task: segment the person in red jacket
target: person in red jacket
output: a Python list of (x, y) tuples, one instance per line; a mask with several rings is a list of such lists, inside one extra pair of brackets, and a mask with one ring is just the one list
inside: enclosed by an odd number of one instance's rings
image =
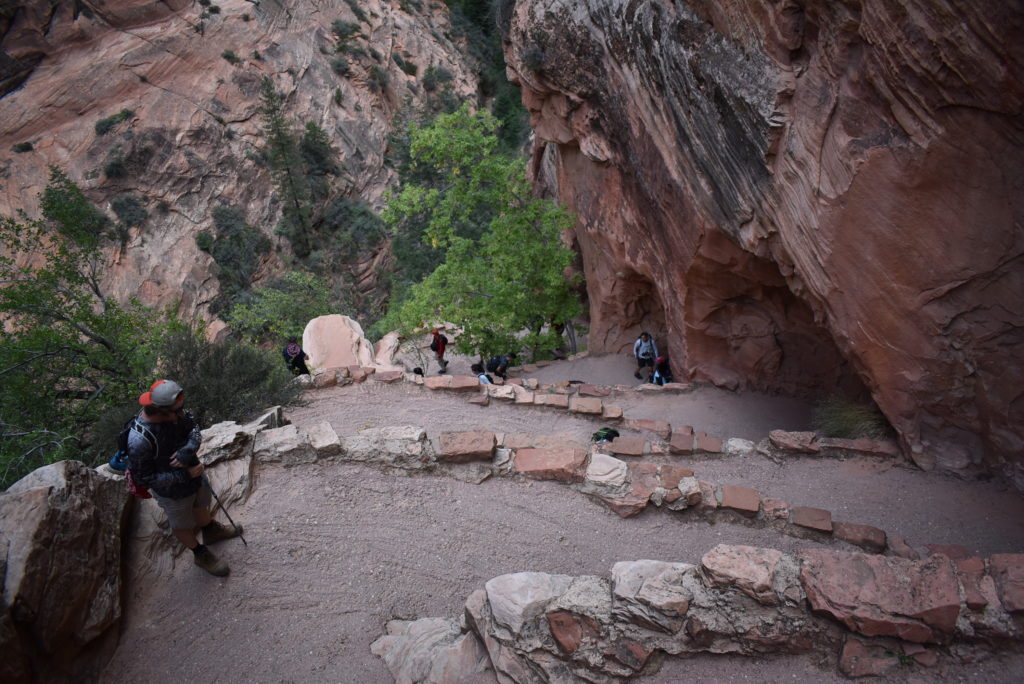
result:
[(445, 373), (447, 368), (448, 363), (444, 358), (444, 356), (448, 340), (445, 335), (441, 333), (440, 329), (435, 329), (431, 331), (432, 339), (430, 345), (430, 349), (434, 351), (440, 368), (439, 373)]

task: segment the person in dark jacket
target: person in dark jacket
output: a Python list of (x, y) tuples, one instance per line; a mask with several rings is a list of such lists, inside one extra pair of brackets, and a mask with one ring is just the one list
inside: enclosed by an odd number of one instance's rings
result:
[(309, 371), (305, 363), (309, 358), (299, 344), (297, 338), (289, 338), (288, 344), (284, 348), (282, 352), (285, 361), (290, 371), (295, 375), (308, 375)]
[(495, 356), (488, 360), (486, 367), (487, 371), (493, 373), (504, 380), (507, 379), (508, 368), (517, 356), (514, 352), (509, 352), (508, 354)]
[[(170, 380), (159, 380), (138, 398), (142, 408), (128, 436), (128, 468), (137, 483), (150, 489), (155, 500), (166, 513), (173, 536), (194, 553), (195, 564), (216, 576), (226, 576), (230, 567), (208, 549), (206, 545), (243, 534), (241, 526), (226, 527), (212, 519), (210, 486), (204, 483), (204, 466), (196, 456), (202, 439), (198, 423), (190, 412), (184, 410), (184, 391), (178, 383)], [(201, 529), (204, 543), (200, 545), (197, 534)]]
[(657, 385), (664, 385), (673, 382), (673, 378), (670, 365), (667, 356), (663, 355), (655, 359), (654, 372), (650, 381)]

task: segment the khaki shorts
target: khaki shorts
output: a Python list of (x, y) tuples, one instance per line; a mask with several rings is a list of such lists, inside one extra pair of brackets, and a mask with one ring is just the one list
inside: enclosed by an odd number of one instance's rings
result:
[(195, 494), (179, 499), (172, 499), (163, 497), (152, 491), (153, 497), (164, 511), (166, 515), (171, 529), (175, 531), (191, 530), (197, 526), (194, 510), (209, 510), (212, 500), (210, 487), (204, 483)]

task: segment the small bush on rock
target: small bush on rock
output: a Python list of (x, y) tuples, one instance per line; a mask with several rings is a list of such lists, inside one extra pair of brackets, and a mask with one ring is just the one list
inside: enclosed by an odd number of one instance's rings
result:
[(106, 176), (111, 179), (119, 179), (128, 176), (128, 170), (124, 160), (123, 153), (118, 149), (114, 149), (108, 154), (103, 167), (103, 171)]
[(129, 194), (117, 196), (111, 203), (111, 208), (123, 224), (128, 227), (138, 226), (144, 224), (148, 214), (137, 197)]
[(347, 75), (350, 71), (351, 67), (347, 59), (343, 56), (335, 56), (331, 61), (331, 67), (335, 74), (342, 76)]
[(128, 109), (124, 109), (117, 113), (99, 120), (95, 125), (95, 131), (97, 135), (104, 135), (114, 128), (118, 124), (134, 116), (134, 112)]
[(378, 66), (374, 65), (369, 72), (368, 78), (371, 89), (378, 92), (384, 90), (387, 86), (389, 82), (389, 77), (386, 71)]
[(452, 72), (443, 66), (429, 66), (425, 71), (422, 83), (424, 89), (428, 92), (433, 92), (441, 85), (451, 82), (453, 78)]

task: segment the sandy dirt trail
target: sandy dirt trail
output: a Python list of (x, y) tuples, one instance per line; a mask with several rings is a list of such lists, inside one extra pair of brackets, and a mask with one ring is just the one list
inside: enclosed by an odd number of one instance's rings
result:
[[(500, 478), (473, 485), (441, 474), (386, 473), (366, 464), (324, 463), (307, 466), (261, 468), (253, 497), (231, 514), (245, 524), (248, 547), (233, 539), (215, 548), (233, 566), (230, 578), (213, 579), (180, 555), (172, 576), (128, 589), (125, 628), (119, 648), (105, 672), (105, 682), (391, 682), (390, 673), (368, 649), (390, 619), (459, 615), (468, 595), (494, 576), (522, 570), (608, 576), (613, 562), (641, 558), (694, 562), (718, 543), (762, 545), (790, 552), (817, 544), (742, 525), (691, 522), (656, 509), (626, 520), (561, 484)], [(762, 494), (829, 509), (848, 520), (876, 525), (917, 543), (959, 543), (980, 554), (1024, 550), (1024, 499), (991, 482), (967, 482), (861, 459), (842, 461), (804, 458), (782, 464), (755, 457), (687, 461), (703, 480), (757, 487)], [(342, 435), (370, 426), (409, 424), (424, 426), (433, 440), (445, 430), (489, 429), (500, 432), (554, 435), (584, 442), (600, 422), (556, 411), (497, 403), (485, 408), (469, 405), (463, 397), (407, 385), (388, 386), (374, 383), (307, 393), (308, 405), (286, 411), (292, 422), (303, 426), (328, 419)], [(702, 388), (690, 394), (636, 399), (626, 415), (664, 419), (719, 435), (761, 439), (770, 428), (806, 428), (809, 408), (792, 400)], [(745, 658), (708, 656), (669, 661), (645, 682), (715, 681), (804, 682), (840, 681), (832, 665), (808, 657)], [(1015, 655), (926, 672), (922, 681), (1024, 681), (1024, 656)], [(632, 369), (614, 357), (540, 369), (535, 377), (632, 384)]]

